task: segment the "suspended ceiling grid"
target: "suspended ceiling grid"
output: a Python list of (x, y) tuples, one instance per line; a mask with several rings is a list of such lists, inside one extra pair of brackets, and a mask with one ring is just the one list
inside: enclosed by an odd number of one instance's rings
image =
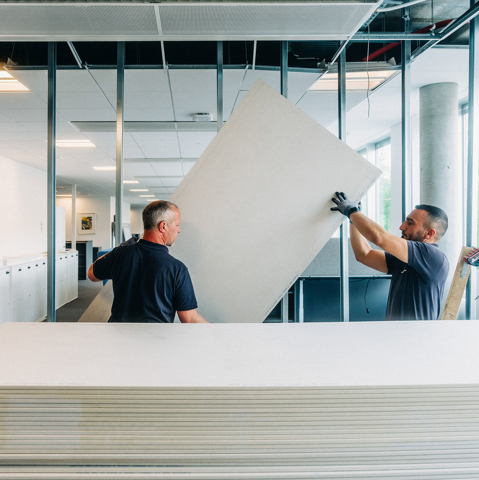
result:
[[(113, 166), (115, 162), (115, 132), (78, 132), (70, 122), (77, 120), (113, 121), (115, 100), (116, 75), (114, 70), (92, 70), (99, 87), (85, 69), (58, 71), (58, 107), (57, 136), (59, 140), (90, 139), (97, 148), (57, 148), (58, 184), (65, 187), (75, 182), (81, 195), (115, 195), (115, 171), (94, 171), (93, 166)], [(125, 132), (125, 180), (138, 180), (138, 185), (125, 185), (125, 200), (133, 205), (145, 205), (147, 201), (138, 194), (155, 194), (157, 198), (167, 199), (215, 135), (215, 131), (209, 132)], [(175, 108), (173, 111), (167, 77), (162, 70), (127, 70), (125, 86), (125, 116), (127, 120), (147, 120), (158, 121), (191, 120), (192, 113), (203, 112), (212, 113), (216, 119), (216, 70), (169, 70)], [(46, 170), (46, 72), (35, 70), (16, 70), (13, 74), (33, 91), (28, 93), (0, 93), (0, 155)], [(397, 77), (370, 95), (370, 115), (368, 119), (366, 92), (347, 92), (347, 119), (348, 143), (355, 148), (388, 132), (390, 127), (400, 122), (400, 79)], [(432, 49), (424, 54), (412, 64), (412, 115), (418, 112), (418, 87), (440, 81), (454, 81), (459, 83), (461, 97), (467, 96), (467, 50)], [(316, 80), (318, 73), (289, 73), (289, 98), (306, 113), (333, 132), (337, 132), (337, 92), (307, 92), (307, 88)], [(238, 103), (257, 78), (261, 78), (279, 91), (280, 86), (279, 71), (248, 71), (243, 81), (244, 70), (226, 70), (224, 87), (225, 95), (225, 121), (229, 117), (233, 105)], [(149, 192), (132, 193), (129, 188), (149, 188)]]
[(0, 41), (82, 41), (209, 40), (245, 40), (249, 39), (290, 40), (296, 39), (317, 40), (346, 40), (360, 28), (381, 2), (365, 1), (299, 1), (293, 2), (280, 0), (271, 2), (211, 2), (207, 1), (187, 2), (132, 3), (48, 2), (30, 3), (5, 1), (0, 3)]

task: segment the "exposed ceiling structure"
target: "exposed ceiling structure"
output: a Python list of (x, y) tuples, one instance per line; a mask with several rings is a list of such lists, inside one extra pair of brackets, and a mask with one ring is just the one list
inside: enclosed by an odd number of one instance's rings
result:
[[(350, 40), (356, 32), (400, 32), (402, 27), (402, 9), (379, 13), (375, 11), (381, 2), (335, 1), (292, 2), (283, 0), (263, 3), (254, 1), (194, 2), (165, 1), (149, 3), (139, 2), (16, 2), (0, 0), (0, 63), (9, 60), (8, 72), (29, 89), (25, 92), (0, 93), (0, 155), (46, 170), (47, 94), (47, 44), (39, 40), (58, 40), (57, 107), (57, 141), (91, 141), (93, 146), (82, 148), (57, 146), (58, 194), (69, 194), (71, 184), (77, 184), (79, 195), (115, 195), (115, 172), (92, 167), (114, 167), (115, 149), (116, 71), (116, 44), (106, 39), (127, 40), (125, 83), (125, 180), (139, 182), (125, 185), (125, 200), (133, 205), (145, 205), (149, 198), (167, 199), (216, 134), (215, 123), (193, 122), (193, 114), (210, 113), (212, 122), (216, 121), (216, 43), (213, 39), (224, 39), (224, 121), (228, 118), (258, 77), (280, 91), (280, 38), (289, 39), (288, 99), (320, 123), (335, 132), (337, 116), (337, 91), (313, 91), (309, 89), (325, 71), (317, 66), (323, 61), (329, 63), (337, 52), (341, 40)], [(394, 76), (374, 92), (347, 91), (349, 142), (354, 148), (400, 121), (400, 77)], [(460, 91), (467, 95), (467, 51), (434, 49), (424, 52), (412, 65), (412, 113), (417, 112), (417, 88), (438, 81), (454, 81), (460, 84)], [(469, 1), (428, 0), (410, 7), (412, 32), (440, 21), (458, 18), (469, 8)], [(366, 42), (351, 42), (347, 46), (347, 61), (361, 62), (368, 51)], [(461, 47), (467, 39), (467, 24), (445, 40), (449, 46)], [(400, 48), (398, 44), (374, 60), (400, 60)], [(369, 44), (370, 54), (391, 42)], [(81, 69), (66, 41), (70, 41), (80, 59)], [(391, 7), (402, 2), (390, 1), (380, 5)], [(389, 103), (390, 108), (379, 107), (380, 100)], [(161, 53), (160, 40), (164, 40), (164, 58)], [(413, 49), (424, 44), (413, 41)], [(440, 72), (430, 67), (440, 65)]]

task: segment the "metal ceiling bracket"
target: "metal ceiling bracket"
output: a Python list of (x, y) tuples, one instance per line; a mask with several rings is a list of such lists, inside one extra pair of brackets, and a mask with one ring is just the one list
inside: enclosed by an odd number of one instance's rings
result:
[(56, 318), (55, 274), (56, 250), (56, 75), (57, 53), (57, 46), (55, 42), (48, 42), (48, 77), (47, 136), (47, 245), (47, 322), (55, 322)]
[(218, 133), (223, 125), (223, 112), (224, 114), (223, 105), (223, 49), (223, 42), (218, 40), (217, 45), (217, 131)]
[[(469, 86), (468, 109), (467, 178), (466, 225), (466, 245), (471, 246), (476, 246), (478, 241), (477, 234), (477, 230), (478, 194), (477, 190), (478, 178), (477, 174), (478, 168), (479, 142), (479, 52), (478, 44), (479, 32), (479, 19), (475, 18), (470, 21), (469, 46)], [(477, 290), (477, 272), (473, 270), (466, 287), (466, 319), (477, 319), (477, 311), (475, 299)], [(471, 0), (471, 8), (479, 8), (479, 1)]]
[(162, 59), (164, 74), (167, 74), (167, 70), (166, 57), (165, 52), (164, 43), (162, 40), (160, 43)]
[[(348, 224), (348, 220), (345, 220), (340, 227), (340, 321), (345, 322), (349, 322), (350, 311), (349, 304), (349, 267)], [(338, 64), (338, 134), (340, 140), (346, 142), (346, 53), (343, 49), (339, 55)]]
[(288, 98), (288, 41), (281, 41), (281, 68), (280, 72), (281, 76), (281, 94), (286, 98)]
[[(406, 40), (401, 43), (401, 94), (402, 122), (402, 201), (402, 221), (407, 217), (409, 205), (409, 179), (411, 160), (411, 137), (410, 104), (410, 74), (411, 52), (411, 40)], [(403, 23), (403, 28), (405, 32), (410, 32), (410, 16), (409, 7), (404, 8)]]
[(122, 228), (123, 188), (123, 147), (124, 125), (124, 77), (125, 55), (125, 42), (117, 42), (117, 97), (116, 120), (116, 179), (115, 212), (115, 246), (122, 244)]
[(68, 45), (74, 57), (74, 58), (78, 65), (81, 70), (82, 67), (82, 63), (81, 59), (74, 46), (72, 42), (67, 42)]

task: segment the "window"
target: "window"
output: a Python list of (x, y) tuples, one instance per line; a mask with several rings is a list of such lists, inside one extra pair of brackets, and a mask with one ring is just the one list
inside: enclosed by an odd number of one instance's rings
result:
[[(467, 197), (468, 194), (467, 189), (467, 175), (468, 153), (468, 104), (463, 104), (460, 109), (460, 118), (461, 126), (460, 130), (461, 134), (461, 138), (460, 143), (462, 148), (463, 166), (463, 191)], [(464, 197), (463, 221), (464, 229), (463, 236), (465, 244), (467, 235), (467, 211), (466, 207), (467, 199)], [(479, 208), (478, 208), (476, 221), (477, 223), (477, 238), (479, 238)], [(479, 191), (479, 169), (476, 173), (477, 188)]]
[(383, 172), (376, 184), (377, 216), (376, 220), (386, 231), (391, 232), (391, 143), (389, 138), (376, 144), (375, 145), (375, 158), (376, 166)]

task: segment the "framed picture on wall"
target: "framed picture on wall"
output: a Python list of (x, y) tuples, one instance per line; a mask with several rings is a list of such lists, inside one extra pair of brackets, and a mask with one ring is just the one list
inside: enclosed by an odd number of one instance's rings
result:
[(96, 213), (80, 213), (78, 215), (77, 234), (95, 234), (96, 228)]

